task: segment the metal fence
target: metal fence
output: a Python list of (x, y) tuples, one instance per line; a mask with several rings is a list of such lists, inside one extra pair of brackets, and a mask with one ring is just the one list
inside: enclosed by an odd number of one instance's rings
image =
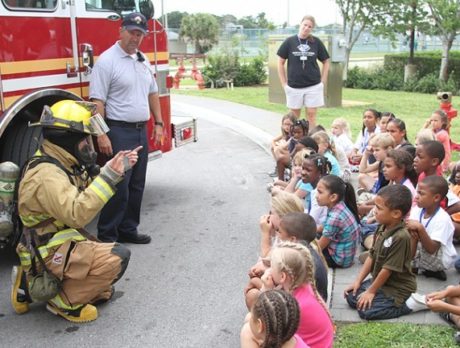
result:
[[(220, 53), (225, 50), (234, 50), (238, 52), (241, 57), (253, 57), (261, 55), (267, 57), (267, 40), (270, 35), (293, 35), (297, 33), (297, 29), (291, 28), (271, 30), (261, 29), (251, 29), (231, 28), (220, 32), (218, 44), (208, 53), (211, 54)], [(396, 53), (409, 51), (408, 36), (398, 35), (395, 43), (389, 40), (381, 37), (375, 36), (367, 32), (363, 32), (353, 48), (354, 53), (372, 52), (381, 53)], [(442, 42), (438, 37), (421, 34), (416, 35), (415, 46), (416, 51), (433, 50), (442, 50)], [(337, 35), (341, 34), (336, 30), (332, 30), (317, 29), (314, 34), (318, 36)], [(460, 34), (453, 43), (452, 50), (460, 50)], [(190, 45), (187, 45), (187, 52), (192, 54), (194, 48)], [(169, 29), (169, 31), (178, 32), (178, 29)]]

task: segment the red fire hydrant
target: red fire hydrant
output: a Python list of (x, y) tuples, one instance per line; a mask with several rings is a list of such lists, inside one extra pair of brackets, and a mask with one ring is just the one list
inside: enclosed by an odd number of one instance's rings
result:
[[(437, 99), (440, 100), (440, 109), (444, 111), (445, 112), (447, 116), (449, 121), (448, 131), (450, 134), (450, 126), (453, 118), (457, 117), (458, 111), (454, 108), (452, 106), (452, 93), (450, 92), (438, 92), (437, 95)], [(453, 150), (460, 151), (460, 144), (454, 143), (451, 139), (451, 149)]]

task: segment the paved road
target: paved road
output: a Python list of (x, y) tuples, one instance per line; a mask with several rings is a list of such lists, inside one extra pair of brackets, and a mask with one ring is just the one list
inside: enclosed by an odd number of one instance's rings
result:
[(36, 304), (29, 313), (19, 316), (12, 311), (9, 300), (10, 271), (15, 258), (10, 255), (0, 254), (0, 347), (35, 347), (50, 344), (57, 346), (94, 347), (108, 346), (115, 347), (237, 347), (239, 343), (239, 330), (246, 312), (242, 292), (246, 279), (246, 270), (257, 258), (259, 232), (257, 218), (268, 210), (268, 197), (265, 187), (266, 173), (272, 165), (270, 159), (262, 149), (249, 139), (221, 126), (199, 120), (200, 140), (176, 150), (149, 164), (147, 185), (143, 202), (141, 231), (152, 236), (152, 244), (143, 246), (131, 245), (132, 258), (125, 276), (116, 286), (115, 300), (100, 307), (100, 319), (85, 325), (74, 325), (48, 313), (42, 304)]

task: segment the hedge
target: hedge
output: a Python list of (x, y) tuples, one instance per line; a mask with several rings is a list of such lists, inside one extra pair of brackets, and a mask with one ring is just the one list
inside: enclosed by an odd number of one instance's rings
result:
[[(421, 77), (435, 73), (439, 75), (442, 51), (428, 51), (426, 52), (417, 52), (414, 57), (414, 64), (417, 66), (418, 76)], [(384, 56), (384, 69), (387, 71), (393, 71), (399, 73), (404, 74), (404, 67), (407, 63), (408, 59), (408, 53), (403, 53), (399, 54), (388, 54)], [(452, 77), (456, 81), (460, 81), (460, 51), (450, 51), (448, 67), (448, 75)]]

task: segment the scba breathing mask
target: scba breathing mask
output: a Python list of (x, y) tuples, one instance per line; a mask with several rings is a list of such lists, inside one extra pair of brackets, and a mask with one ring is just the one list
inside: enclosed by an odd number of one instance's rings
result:
[(97, 176), (100, 172), (100, 166), (96, 164), (97, 158), (97, 154), (94, 148), (94, 145), (91, 136), (87, 136), (80, 141), (76, 146), (74, 153), (75, 156), (81, 165), (87, 170), (88, 174), (92, 177)]

